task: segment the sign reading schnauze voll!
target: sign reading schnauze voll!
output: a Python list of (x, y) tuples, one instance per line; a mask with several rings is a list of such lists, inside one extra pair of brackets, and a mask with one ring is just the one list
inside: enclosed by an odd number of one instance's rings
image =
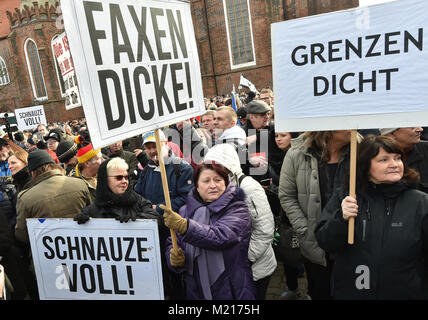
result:
[(164, 298), (158, 230), (158, 226), (156, 220), (138, 220), (126, 223), (121, 223), (113, 219), (90, 219), (87, 223), (79, 225), (72, 219), (27, 219), (27, 224), (40, 298), (44, 300), (65, 299), (87, 299), (94, 300), (98, 299), (107, 300), (138, 299), (159, 300)]
[(428, 124), (428, 43), (428, 0), (400, 0), (394, 2), (291, 20), (272, 24), (272, 45), (275, 105), (275, 126), (278, 131), (306, 131), (420, 126)]
[(202, 84), (197, 50), (189, 2), (176, 0), (162, 1), (147, 0), (143, 1), (131, 0), (61, 0), (61, 5), (65, 27), (80, 89), (82, 102), (92, 141), (95, 147), (99, 147), (201, 114), (205, 111), (203, 99)]

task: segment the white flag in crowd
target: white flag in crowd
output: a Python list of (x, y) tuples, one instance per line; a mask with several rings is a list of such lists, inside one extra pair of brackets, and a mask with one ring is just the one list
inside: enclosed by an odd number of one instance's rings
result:
[(256, 93), (258, 93), (258, 92), (254, 84), (247, 79), (241, 74), (239, 88), (240, 90), (242, 87), (246, 87), (248, 88), (252, 91)]

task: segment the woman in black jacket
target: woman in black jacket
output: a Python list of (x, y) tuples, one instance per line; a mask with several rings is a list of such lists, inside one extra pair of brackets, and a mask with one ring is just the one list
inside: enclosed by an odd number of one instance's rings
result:
[[(315, 232), (319, 246), (336, 257), (332, 278), (332, 293), (335, 299), (423, 299), (424, 263), (428, 257), (428, 195), (417, 190), (419, 176), (415, 171), (406, 167), (402, 161), (403, 152), (392, 139), (380, 136), (369, 136), (359, 146), (357, 161), (357, 194), (356, 199), (347, 195), (347, 190), (337, 189), (322, 213), (322, 217)], [(355, 217), (355, 239), (353, 245), (347, 244), (348, 222), (350, 217)]]
[(145, 199), (134, 191), (129, 181), (128, 172), (128, 165), (124, 159), (116, 157), (103, 162), (98, 169), (97, 178), (97, 184), (96, 195), (94, 203), (82, 209), (82, 212), (73, 219), (80, 224), (84, 223), (91, 218), (114, 218), (122, 222), (134, 221), (138, 218), (147, 219), (154, 219), (158, 220), (160, 226), (163, 225), (162, 221), (162, 216), (153, 209), (151, 202)]

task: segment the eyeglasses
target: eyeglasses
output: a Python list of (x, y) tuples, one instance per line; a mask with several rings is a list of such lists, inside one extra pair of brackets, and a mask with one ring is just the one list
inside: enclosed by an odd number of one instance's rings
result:
[(122, 181), (124, 178), (127, 182), (129, 179), (129, 175), (118, 175), (116, 176), (108, 176), (111, 177), (115, 178), (117, 181)]

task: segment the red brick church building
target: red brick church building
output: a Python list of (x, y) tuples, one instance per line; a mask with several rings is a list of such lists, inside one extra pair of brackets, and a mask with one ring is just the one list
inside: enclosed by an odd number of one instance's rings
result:
[[(190, 0), (196, 39), (199, 55), (205, 97), (227, 94), (231, 92), (233, 85), (238, 86), (241, 72), (259, 88), (272, 87), (272, 70), (270, 32), (270, 23), (338, 10), (346, 9), (358, 6), (358, 0)], [(52, 0), (0, 0), (0, 112), (13, 112), (15, 109), (35, 105), (44, 105), (47, 121), (64, 121), (84, 117), (83, 108), (79, 107), (68, 111), (65, 109), (63, 81), (52, 48), (52, 40), (63, 32), (60, 14), (59, 2)]]

